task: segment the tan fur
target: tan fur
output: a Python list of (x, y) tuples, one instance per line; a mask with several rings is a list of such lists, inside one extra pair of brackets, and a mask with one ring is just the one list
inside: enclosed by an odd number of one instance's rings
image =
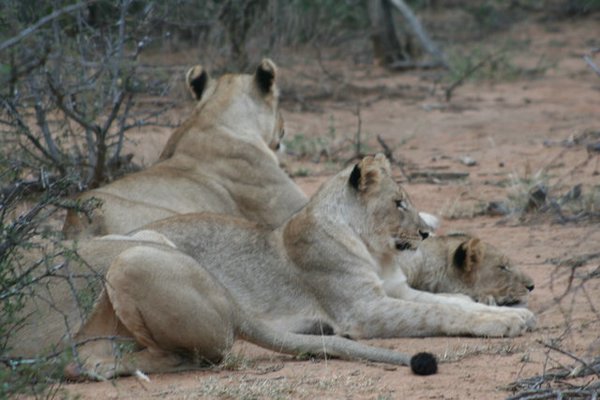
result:
[[(239, 216), (271, 226), (277, 226), (307, 202), (306, 197), (281, 168), (274, 152), (278, 147), (284, 131), (282, 118), (278, 108), (277, 68), (272, 61), (264, 59), (254, 75), (230, 74), (212, 80), (201, 66), (195, 66), (186, 73), (186, 80), (198, 103), (192, 115), (171, 135), (157, 163), (145, 170), (127, 176), (100, 188), (83, 193), (79, 199), (99, 198), (103, 205), (94, 212), (92, 221), (73, 211), (68, 213), (63, 230), (68, 238), (126, 233), (147, 223), (181, 213), (209, 211)], [(194, 91), (193, 81), (202, 76), (205, 83), (200, 94)], [(272, 77), (271, 85), (265, 88), (258, 82), (265, 77)]]
[[(234, 217), (207, 213), (180, 215), (149, 224), (138, 237), (151, 237), (147, 231), (154, 231), (159, 239), (164, 237), (177, 248), (146, 242), (97, 240), (87, 244), (82, 255), (107, 281), (94, 309), (81, 328), (74, 331), (79, 342), (113, 335), (133, 343), (130, 352), (119, 356), (110, 340), (92, 340), (79, 348), (84, 370), (93, 376), (107, 377), (132, 373), (138, 368), (145, 372), (172, 371), (191, 367), (199, 360), (218, 361), (229, 348), (234, 338), (242, 338), (271, 349), (291, 353), (326, 353), (350, 359), (363, 359), (400, 364), (407, 364), (408, 356), (335, 337), (303, 335), (325, 332), (356, 338), (445, 335), (512, 336), (521, 334), (534, 324), (533, 314), (529, 310), (489, 306), (428, 293), (421, 302), (421, 292), (412, 290), (401, 293), (407, 282), (399, 280), (390, 288), (399, 298), (386, 294), (386, 271), (401, 271), (396, 264), (407, 253), (415, 253), (425, 227), (404, 190), (395, 183), (385, 156), (365, 157), (358, 165), (342, 171), (323, 186), (308, 204), (281, 226), (273, 229)], [(37, 331), (26, 325), (22, 334), (39, 351), (58, 341), (45, 336), (42, 340), (32, 340)], [(52, 319), (60, 322), (63, 314), (54, 309), (40, 319), (42, 325), (54, 326)], [(67, 372), (79, 377), (81, 370), (71, 365)], [(69, 297), (69, 290), (64, 290), (54, 298)], [(74, 327), (77, 318), (68, 319)], [(66, 313), (73, 316), (73, 306)], [(57, 287), (45, 285), (44, 290)]]
[[(406, 276), (408, 284), (415, 289), (437, 293), (460, 293), (470, 296), (473, 300), (490, 305), (526, 305), (530, 291), (535, 287), (532, 278), (523, 272), (504, 254), (490, 244), (468, 234), (455, 234), (444, 236), (439, 236), (428, 239), (419, 246), (418, 255), (404, 259), (400, 263), (402, 270)], [(460, 249), (466, 252), (465, 264), (457, 264), (455, 258), (456, 251)]]

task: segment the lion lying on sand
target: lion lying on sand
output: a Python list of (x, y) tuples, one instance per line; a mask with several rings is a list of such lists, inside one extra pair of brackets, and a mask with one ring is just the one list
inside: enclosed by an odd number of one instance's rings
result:
[(421, 243), (417, 252), (413, 254), (401, 254), (398, 263), (402, 273), (399, 277), (392, 274), (384, 277), (384, 286), (388, 295), (396, 297), (408, 296), (408, 293), (395, 293), (390, 287), (390, 282), (396, 279), (404, 279), (411, 288), (420, 291), (415, 295), (424, 296), (423, 291), (434, 293), (463, 294), (478, 302), (490, 305), (510, 306), (515, 305), (526, 305), (529, 293), (534, 289), (534, 283), (531, 277), (523, 272), (505, 255), (496, 248), (474, 236), (462, 233), (432, 237)]
[[(415, 251), (429, 233), (403, 189), (392, 178), (389, 162), (381, 155), (365, 158), (355, 165), (342, 171), (324, 185), (305, 207), (276, 229), (233, 217), (206, 213), (179, 215), (152, 223), (128, 236), (113, 235), (85, 243), (79, 252), (87, 264), (69, 269), (66, 280), (51, 285), (41, 281), (37, 299), (52, 299), (52, 305), (38, 300), (36, 309), (31, 303), (24, 313), (34, 318), (19, 332), (20, 341), (10, 344), (15, 355), (35, 355), (60, 346), (65, 338), (71, 336), (80, 344), (77, 349), (81, 364), (71, 363), (66, 370), (67, 376), (104, 378), (133, 373), (138, 369), (148, 373), (175, 371), (192, 368), (203, 362), (218, 362), (230, 349), (234, 340), (240, 338), (273, 350), (293, 354), (306, 353), (327, 354), (347, 359), (360, 359), (404, 365), (410, 362), (415, 373), (428, 374), (436, 372), (435, 359), (427, 353), (412, 359), (404, 354), (368, 346), (339, 336), (353, 339), (437, 335), (516, 336), (533, 327), (536, 319), (529, 310), (482, 305), (460, 297), (427, 294), (424, 298), (403, 297), (402, 286), (407, 286), (406, 280), (386, 281), (389, 271), (398, 269), (398, 260)], [(76, 300), (91, 283), (82, 278), (82, 268), (94, 271), (92, 286), (96, 288), (95, 300), (88, 313), (81, 313), (80, 302), (73, 302), (73, 288), (78, 288)], [(386, 294), (389, 289), (397, 298)]]

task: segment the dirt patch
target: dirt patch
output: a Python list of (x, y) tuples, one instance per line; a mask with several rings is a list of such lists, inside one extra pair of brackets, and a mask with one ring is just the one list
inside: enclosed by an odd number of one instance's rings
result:
[[(600, 282), (599, 275), (600, 227), (598, 220), (600, 156), (573, 140), (588, 131), (600, 131), (600, 80), (581, 58), (598, 34), (598, 17), (576, 23), (556, 23), (551, 27), (528, 23), (518, 25), (494, 40), (528, 41), (527, 47), (514, 58), (526, 65), (535, 65), (542, 56), (550, 65), (533, 79), (525, 77), (493, 84), (484, 81), (470, 82), (456, 90), (450, 103), (444, 102), (440, 90), (418, 73), (392, 74), (370, 67), (341, 72), (356, 85), (373, 88), (388, 87), (384, 93), (340, 89), (338, 100), (324, 100), (315, 105), (320, 112), (306, 112), (295, 103), (285, 103), (290, 152), (299, 152), (302, 145), (311, 150), (310, 156), (289, 156), (286, 161), (288, 169), (308, 194), (314, 193), (322, 182), (345, 163), (353, 151), (359, 122), (365, 152), (380, 151), (377, 135), (391, 148), (398, 163), (394, 169), (419, 208), (442, 217), (442, 232), (469, 231), (489, 241), (512, 256), (536, 281), (529, 305), (539, 318), (536, 331), (515, 339), (442, 338), (371, 340), (372, 344), (401, 351), (433, 351), (442, 362), (437, 376), (416, 377), (407, 369), (368, 363), (331, 360), (297, 360), (241, 342), (236, 343), (227, 366), (178, 374), (152, 375), (149, 382), (130, 377), (102, 383), (66, 384), (62, 389), (80, 398), (156, 398), (179, 399), (198, 398), (399, 399), (505, 399), (514, 392), (510, 382), (544, 373), (555, 367), (578, 364), (574, 359), (551, 348), (556, 347), (585, 359), (600, 356)], [(559, 199), (576, 185), (581, 184), (580, 207), (593, 217), (562, 224), (555, 209), (521, 219), (516, 211), (523, 203), (522, 195), (536, 182), (546, 185), (550, 198)], [(430, 174), (431, 179), (408, 179), (415, 170), (469, 174), (461, 179), (446, 179)], [(514, 215), (488, 216), (485, 208), (493, 201), (505, 201)], [(598, 375), (568, 382), (579, 385), (598, 382)], [(156, 152), (155, 146), (144, 153), (144, 162)], [(295, 76), (283, 66), (282, 75)], [(464, 157), (474, 161), (470, 167)]]

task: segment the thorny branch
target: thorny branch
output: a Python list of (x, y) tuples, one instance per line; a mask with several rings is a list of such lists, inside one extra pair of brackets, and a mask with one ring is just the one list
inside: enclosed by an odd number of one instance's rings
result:
[(584, 374), (594, 374), (600, 378), (600, 365), (591, 365), (579, 357), (576, 356), (570, 352), (564, 350), (559, 347), (553, 344), (539, 340), (537, 342), (550, 349), (556, 351), (569, 357), (582, 364), (586, 368)]

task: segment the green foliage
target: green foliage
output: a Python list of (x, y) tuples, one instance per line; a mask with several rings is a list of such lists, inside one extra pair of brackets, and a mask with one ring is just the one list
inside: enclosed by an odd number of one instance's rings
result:
[(503, 28), (511, 23), (514, 18), (511, 17), (499, 7), (504, 2), (496, 1), (485, 1), (483, 2), (473, 2), (465, 6), (465, 10), (471, 14), (481, 29), (487, 31), (494, 31)]
[(585, 15), (593, 12), (600, 11), (600, 0), (564, 0), (562, 6), (562, 12), (568, 16)]
[(285, 140), (286, 152), (300, 158), (313, 157), (311, 156), (322, 154), (323, 152), (328, 153), (330, 141), (327, 137), (318, 137), (308, 136), (302, 133), (298, 133), (288, 140)]
[[(551, 65), (551, 63), (541, 57), (536, 66), (528, 68), (517, 65), (514, 60), (516, 47), (514, 45), (511, 50), (503, 49), (496, 50), (477, 47), (468, 51), (456, 50), (449, 53), (449, 61), (450, 69), (446, 79), (450, 82), (455, 82), (462, 78), (472, 81), (479, 81), (500, 82), (526, 78), (530, 79), (542, 76)], [(527, 44), (518, 44), (522, 46)]]
[(366, 6), (366, 2), (357, 0), (347, 0), (343, 1), (329, 0), (293, 0), (288, 3), (290, 15), (297, 15), (299, 19), (303, 20), (302, 27), (296, 34), (298, 35), (295, 40), (301, 43), (309, 41), (318, 36), (324, 38), (331, 35), (338, 35), (342, 32), (361, 30), (369, 28), (369, 20)]

